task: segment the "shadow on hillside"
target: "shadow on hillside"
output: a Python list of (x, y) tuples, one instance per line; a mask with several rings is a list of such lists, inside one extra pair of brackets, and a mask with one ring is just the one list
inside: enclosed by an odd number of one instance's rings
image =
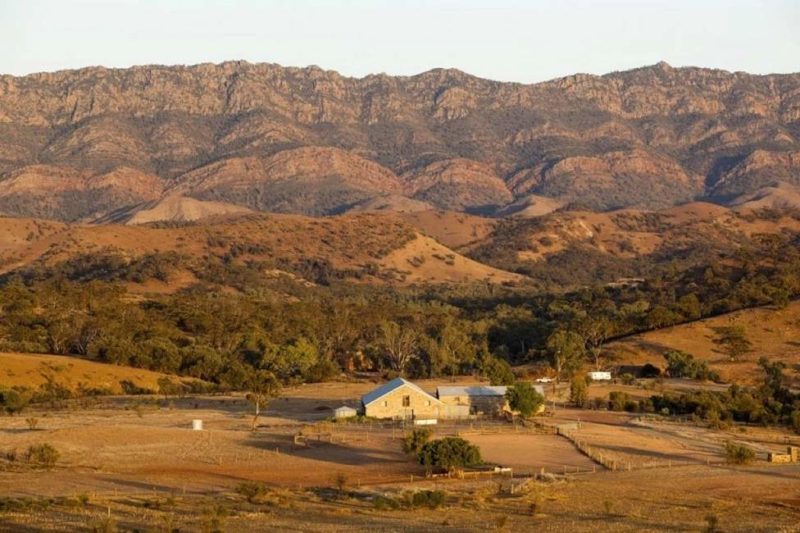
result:
[(648, 354), (654, 354), (658, 356), (663, 356), (667, 352), (673, 349), (662, 344), (650, 341), (640, 338), (631, 339), (628, 344), (632, 345), (632, 347)]

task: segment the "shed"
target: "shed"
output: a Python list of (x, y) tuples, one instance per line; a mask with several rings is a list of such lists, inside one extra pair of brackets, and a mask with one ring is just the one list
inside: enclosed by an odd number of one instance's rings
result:
[(358, 413), (356, 409), (348, 406), (341, 406), (334, 409), (334, 417), (338, 419), (349, 418), (357, 416)]
[(506, 404), (505, 395), (508, 387), (502, 386), (471, 385), (473, 386), (441, 386), (437, 388), (437, 396), (448, 408), (449, 417), (453, 418), (465, 416), (471, 414), (487, 414), (496, 415), (503, 411)]
[(589, 378), (594, 381), (608, 381), (612, 379), (611, 372), (605, 371), (593, 371), (588, 373)]

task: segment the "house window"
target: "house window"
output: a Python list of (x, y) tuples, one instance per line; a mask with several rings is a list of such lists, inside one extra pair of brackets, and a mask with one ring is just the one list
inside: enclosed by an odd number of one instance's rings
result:
[(431, 405), (431, 401), (430, 400), (426, 400), (426, 406), (430, 406)]
[(383, 404), (384, 407), (388, 407), (388, 401), (384, 401)]
[(410, 407), (410, 396), (403, 396), (402, 401), (403, 408), (404, 407)]

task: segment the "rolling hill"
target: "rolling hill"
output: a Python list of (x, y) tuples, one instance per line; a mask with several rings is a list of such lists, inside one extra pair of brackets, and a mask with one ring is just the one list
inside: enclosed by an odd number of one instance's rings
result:
[(149, 370), (102, 363), (70, 356), (38, 354), (0, 353), (0, 388), (25, 387), (35, 389), (50, 379), (54, 382), (74, 392), (79, 388), (104, 390), (114, 394), (120, 394), (124, 392), (121, 382), (126, 381), (137, 387), (155, 392), (159, 390), (158, 382), (160, 378), (167, 377), (175, 381), (190, 381), (192, 380)]
[[(155, 225), (101, 225), (71, 224), (33, 219), (0, 218), (0, 273), (8, 275), (17, 272), (32, 276), (37, 271), (67, 266), (69, 277), (85, 279), (104, 279), (144, 258), (155, 258), (170, 268), (164, 288), (152, 283), (131, 287), (137, 289), (179, 290), (196, 277), (208, 276), (216, 267), (246, 267), (264, 278), (281, 271), (314, 282), (333, 276), (338, 279), (379, 283), (435, 283), (486, 281), (499, 283), (523, 281), (523, 277), (469, 259), (431, 238), (397, 215), (368, 213), (321, 218), (287, 215), (246, 213), (221, 215), (196, 222), (163, 223)], [(128, 222), (134, 222), (147, 211), (140, 211)], [(186, 202), (177, 205), (186, 208)]]
[[(759, 379), (760, 373), (757, 368), (757, 362), (760, 357), (784, 362), (788, 369), (786, 373), (795, 387), (800, 386), (800, 302), (795, 301), (784, 309), (764, 308), (748, 309), (673, 327), (665, 328), (633, 336), (607, 344), (605, 350), (619, 364), (642, 364), (651, 363), (664, 368), (663, 354), (670, 350), (680, 350), (692, 354), (695, 358), (707, 361), (712, 369), (718, 372), (725, 382), (754, 383)], [(721, 352), (714, 340), (717, 335), (714, 328), (734, 326), (744, 326), (748, 338), (753, 343), (754, 349), (734, 362)]]

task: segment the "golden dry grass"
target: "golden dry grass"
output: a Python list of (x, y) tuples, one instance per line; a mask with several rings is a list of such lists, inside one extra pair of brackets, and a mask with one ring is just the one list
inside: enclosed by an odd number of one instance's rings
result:
[[(65, 498), (43, 507), (0, 513), (0, 530), (77, 530), (96, 527), (108, 513), (121, 529), (160, 530), (169, 524), (190, 531), (210, 530), (214, 517), (224, 531), (285, 530), (322, 531), (365, 530), (408, 531), (451, 530), (455, 531), (518, 530), (616, 531), (701, 530), (708, 515), (715, 515), (724, 531), (790, 530), (800, 517), (800, 465), (770, 467), (761, 463), (746, 468), (706, 465), (701, 452), (736, 435), (756, 446), (772, 447), (771, 435), (754, 431), (744, 435), (716, 433), (690, 425), (640, 426), (630, 414), (561, 410), (549, 422), (563, 424), (581, 420), (580, 438), (619, 454), (621, 459), (651, 460), (650, 454), (673, 454), (688, 460), (686, 466), (613, 472), (601, 470), (555, 481), (531, 483), (511, 496), (507, 479), (419, 479), (422, 469), (400, 451), (400, 430), (319, 423), (330, 412), (322, 409), (354, 401), (375, 384), (362, 382), (292, 387), (270, 405), (258, 431), (249, 431), (249, 406), (242, 397), (197, 397), (164, 401), (106, 398), (90, 408), (31, 412), (40, 418), (38, 430), (30, 431), (21, 417), (0, 418), (0, 451), (49, 441), (62, 453), (57, 467), (51, 472), (20, 468), (0, 473), (0, 493), (6, 497)], [(504, 436), (477, 436), (488, 456), (497, 453), (526, 462), (558, 461), (567, 456), (586, 462), (566, 439), (545, 434), (526, 439), (512, 435)], [(370, 501), (378, 494), (399, 499), (404, 491), (443, 489), (447, 494), (444, 509), (376, 509)], [(300, 430), (334, 432), (350, 437), (344, 442), (293, 446), (291, 436)], [(233, 489), (245, 479), (266, 483), (269, 493), (251, 504)], [(331, 495), (336, 475), (345, 474), (347, 494), (342, 498)], [(206, 432), (189, 430), (193, 418), (204, 419)], [(425, 380), (421, 385), (428, 390), (437, 383)], [(89, 503), (79, 506), (80, 495), (85, 495)]]
[(418, 235), (415, 239), (391, 253), (380, 261), (384, 268), (395, 269), (403, 274), (403, 281), (410, 283), (430, 283), (484, 281), (495, 283), (518, 282), (524, 280), (523, 276), (488, 266), (465, 257), (455, 252), (429, 237)]
[[(800, 302), (793, 302), (785, 309), (764, 308), (748, 309), (691, 323), (635, 335), (607, 345), (605, 350), (622, 364), (643, 364), (648, 362), (664, 367), (663, 353), (669, 350), (681, 350), (705, 361), (727, 381), (753, 382), (758, 379), (757, 361), (761, 357), (783, 361), (789, 367), (786, 374), (796, 383), (800, 377), (797, 370), (800, 363)], [(714, 328), (734, 325), (743, 326), (754, 350), (732, 363), (713, 341), (717, 337)]]
[(81, 384), (93, 388), (105, 389), (118, 394), (123, 392), (119, 381), (128, 380), (137, 386), (157, 391), (158, 387), (157, 381), (166, 374), (142, 369), (100, 363), (81, 359), (74, 357), (38, 354), (0, 353), (0, 386), (11, 387), (17, 386), (35, 388), (46, 382), (46, 376), (52, 376), (56, 382), (72, 390), (76, 389)]

